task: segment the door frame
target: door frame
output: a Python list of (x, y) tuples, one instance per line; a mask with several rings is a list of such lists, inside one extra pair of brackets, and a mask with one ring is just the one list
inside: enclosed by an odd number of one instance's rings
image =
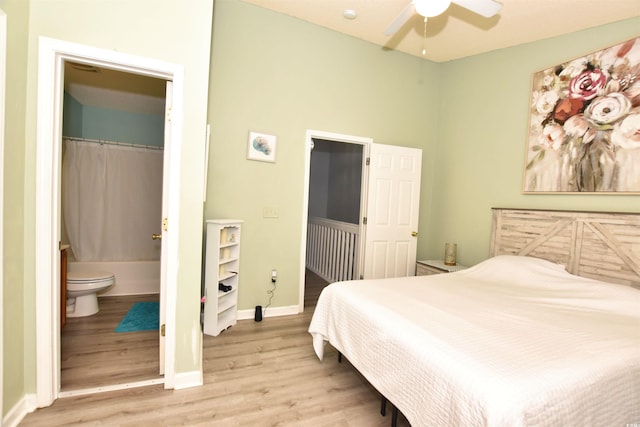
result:
[[(165, 149), (164, 175), (168, 178), (169, 188), (163, 188), (163, 198), (168, 196), (168, 218), (172, 219), (171, 232), (163, 234), (163, 245), (167, 245), (167, 259), (161, 261), (162, 268), (166, 270), (166, 290), (165, 301), (172, 301), (166, 307), (166, 324), (175, 326), (176, 312), (179, 224), (180, 158), (182, 135), (184, 69), (182, 65), (44, 37), (39, 38), (36, 155), (35, 269), (36, 353), (36, 403), (38, 407), (50, 406), (60, 393), (60, 296), (58, 291), (60, 266), (59, 248), (60, 236), (60, 180), (64, 70), (64, 61), (71, 61), (173, 81), (173, 100), (171, 142)], [(175, 327), (166, 327), (164, 388), (174, 388), (175, 378)]]
[[(3, 247), (4, 237), (3, 231), (4, 225), (4, 219), (3, 215), (4, 209), (4, 165), (5, 105), (6, 71), (6, 51), (7, 45), (6, 41), (7, 29), (7, 17), (4, 11), (0, 8), (0, 223), (3, 227), (0, 227), (0, 259), (4, 259), (4, 251)], [(4, 327), (3, 320), (3, 316), (0, 316), (0, 385), (4, 384), (4, 337), (3, 333)], [(0, 263), (0, 307), (4, 311), (4, 300), (3, 296), (4, 292), (4, 274), (3, 265)], [(2, 398), (0, 399), (0, 413), (4, 414)], [(0, 426), (2, 423), (2, 416), (0, 415)]]
[(363, 262), (364, 264), (363, 249), (365, 228), (362, 219), (366, 214), (366, 209), (368, 173), (365, 164), (367, 158), (369, 157), (370, 147), (373, 142), (373, 138), (348, 135), (317, 130), (306, 130), (303, 186), (302, 225), (300, 253), (299, 304), (298, 312), (304, 312), (304, 306), (307, 234), (308, 220), (309, 196), (310, 172), (311, 154), (314, 138), (346, 143), (359, 144), (363, 146), (363, 161), (360, 204), (359, 233), (358, 258), (357, 263), (358, 267), (358, 271), (362, 272)]

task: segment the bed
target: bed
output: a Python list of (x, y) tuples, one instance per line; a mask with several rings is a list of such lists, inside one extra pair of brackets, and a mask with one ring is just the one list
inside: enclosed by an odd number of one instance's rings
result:
[(494, 209), (490, 258), (466, 270), (448, 274), (391, 279), (363, 280), (332, 283), (321, 292), (309, 329), (316, 354), (322, 360), (326, 343), (332, 344), (388, 400), (403, 413), (412, 426), (625, 426), (640, 422), (640, 242), (640, 215), (557, 211)]

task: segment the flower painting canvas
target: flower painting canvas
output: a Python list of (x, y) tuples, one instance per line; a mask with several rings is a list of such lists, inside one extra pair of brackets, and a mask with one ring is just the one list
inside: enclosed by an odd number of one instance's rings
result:
[(524, 179), (524, 192), (613, 193), (640, 193), (640, 37), (533, 74), (530, 113), (529, 132)]

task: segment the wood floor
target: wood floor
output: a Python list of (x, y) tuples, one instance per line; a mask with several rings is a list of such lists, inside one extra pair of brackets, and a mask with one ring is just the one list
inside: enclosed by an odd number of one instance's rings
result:
[(140, 301), (158, 301), (158, 295), (142, 295), (140, 296), (103, 297), (99, 299), (99, 311), (96, 315), (78, 318), (67, 318), (67, 323), (61, 334), (61, 391), (66, 392), (82, 389), (102, 387), (117, 384), (124, 384), (161, 377), (159, 374), (158, 331), (119, 333), (114, 331), (134, 303)]
[[(311, 338), (307, 331), (317, 298), (325, 282), (308, 272), (305, 297), (305, 312), (300, 315), (266, 318), (261, 322), (243, 320), (217, 337), (204, 336), (203, 360), (204, 386), (180, 390), (165, 390), (159, 385), (59, 399), (50, 407), (38, 410), (26, 416), (21, 425), (30, 426), (111, 425), (125, 426), (170, 425), (247, 426), (360, 426), (365, 427), (389, 426), (391, 422), (390, 410), (385, 418), (380, 415), (380, 397), (346, 360), (338, 364), (336, 351), (328, 345), (323, 362), (319, 362), (311, 346)], [(409, 425), (401, 415), (397, 426), (403, 427)]]

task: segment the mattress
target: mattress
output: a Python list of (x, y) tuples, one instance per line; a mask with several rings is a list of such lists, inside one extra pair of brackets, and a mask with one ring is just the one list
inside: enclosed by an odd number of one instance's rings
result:
[(327, 341), (340, 351), (369, 382), (401, 411), (413, 426), (622, 426), (640, 422), (640, 290), (583, 278), (566, 273), (563, 266), (535, 258), (504, 255), (492, 258), (466, 270), (448, 274), (391, 279), (362, 280), (332, 283), (321, 292), (309, 329), (315, 351), (321, 361)]

